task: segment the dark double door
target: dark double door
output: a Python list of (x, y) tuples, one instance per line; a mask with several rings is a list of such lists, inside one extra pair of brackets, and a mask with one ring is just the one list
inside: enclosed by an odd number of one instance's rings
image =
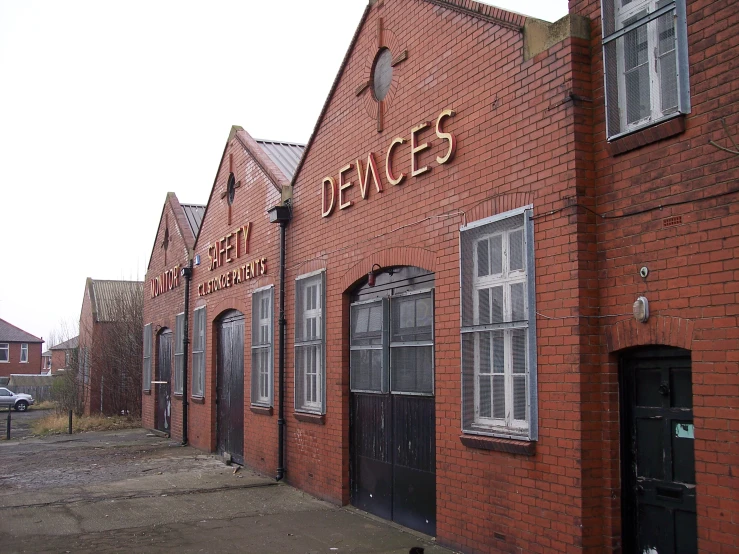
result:
[(694, 432), (692, 406), (691, 361), (689, 351), (677, 348), (652, 347), (636, 350), (623, 356), (621, 369), (622, 397), (622, 455), (624, 552), (672, 554), (692, 554), (697, 552), (696, 498), (695, 483)]
[(219, 454), (229, 453), (233, 461), (240, 464), (244, 463), (243, 449), (244, 441), (244, 316), (238, 311), (229, 311), (221, 318), (218, 329), (218, 352), (216, 394), (217, 414), (217, 450)]
[(159, 334), (158, 340), (157, 357), (156, 401), (155, 424), (156, 429), (170, 435), (171, 399), (172, 346), (172, 332), (168, 329)]
[(350, 474), (351, 502), (355, 507), (431, 535), (436, 532), (435, 421), (433, 323), (433, 276), (415, 268), (399, 268), (384, 287), (379, 283), (375, 290), (363, 289), (355, 297), (350, 309)]

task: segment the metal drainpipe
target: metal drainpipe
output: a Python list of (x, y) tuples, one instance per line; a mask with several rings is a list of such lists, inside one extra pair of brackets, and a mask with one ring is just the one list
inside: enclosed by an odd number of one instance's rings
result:
[(284, 399), (285, 347), (285, 329), (286, 325), (285, 312), (285, 246), (286, 228), (289, 221), (280, 221), (280, 274), (279, 278), (280, 282), (279, 301), (279, 352), (278, 395), (279, 401), (278, 424), (278, 463), (276, 481), (283, 479), (285, 471), (284, 462), (284, 435), (285, 431), (284, 408)]
[(182, 426), (182, 446), (188, 445), (188, 358), (189, 332), (189, 301), (190, 283), (192, 272), (192, 260), (190, 260), (188, 267), (182, 269), (182, 274), (185, 279), (184, 308), (183, 343), (183, 400), (182, 413), (183, 417)]

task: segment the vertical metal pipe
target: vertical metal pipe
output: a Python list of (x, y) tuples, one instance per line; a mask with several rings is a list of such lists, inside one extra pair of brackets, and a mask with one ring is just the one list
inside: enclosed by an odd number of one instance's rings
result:
[(278, 463), (276, 479), (278, 481), (284, 477), (285, 470), (284, 463), (284, 437), (285, 431), (284, 408), (284, 396), (285, 346), (285, 329), (286, 325), (285, 312), (285, 260), (286, 228), (289, 221), (280, 221), (280, 274), (279, 278), (280, 282), (279, 299), (279, 344), (278, 397), (279, 401), (278, 422)]
[(68, 422), (68, 434), (72, 435), (73, 431), (73, 411), (69, 409)]
[(11, 407), (9, 404), (8, 409), (7, 421), (6, 436), (6, 440), (10, 440), (11, 436)]
[(182, 446), (188, 445), (188, 385), (188, 358), (189, 332), (189, 301), (190, 283), (192, 272), (192, 260), (190, 260), (187, 270), (182, 272), (185, 279), (184, 306), (183, 347), (183, 395), (182, 414), (183, 418), (182, 425)]

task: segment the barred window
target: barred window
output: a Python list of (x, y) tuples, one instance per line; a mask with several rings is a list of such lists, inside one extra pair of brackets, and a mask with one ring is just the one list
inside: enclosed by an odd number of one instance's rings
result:
[(183, 394), (183, 377), (185, 349), (184, 348), (184, 326), (185, 314), (181, 313), (176, 315), (175, 328), (175, 361), (174, 384), (174, 394)]
[(252, 362), (251, 403), (258, 406), (271, 407), (273, 402), (273, 309), (274, 287), (269, 287), (255, 291), (252, 296)]
[(205, 338), (206, 328), (206, 312), (205, 307), (201, 307), (194, 310), (193, 315), (193, 336), (192, 359), (193, 363), (192, 372), (192, 397), (204, 397), (205, 372), (205, 352), (206, 342)]
[[(143, 343), (143, 386), (144, 390), (149, 391), (151, 390), (152, 371), (151, 359), (152, 352), (152, 325), (151, 323), (144, 326)], [(83, 378), (84, 380), (87, 362), (86, 348), (82, 348), (82, 368)]]
[(530, 210), (516, 210), (506, 214), (471, 224), (461, 229), (462, 313), (463, 431), (532, 440), (537, 438), (535, 311), (533, 252), (533, 223), (530, 218)]
[(687, 34), (685, 12), (685, 0), (602, 0), (604, 64), (608, 138), (612, 139), (679, 114), (690, 112), (690, 101), (687, 52)]
[(325, 336), (323, 316), (324, 308), (325, 272), (321, 271), (317, 274), (310, 274), (299, 277), (296, 281), (295, 363), (295, 410), (319, 413), (325, 413)]

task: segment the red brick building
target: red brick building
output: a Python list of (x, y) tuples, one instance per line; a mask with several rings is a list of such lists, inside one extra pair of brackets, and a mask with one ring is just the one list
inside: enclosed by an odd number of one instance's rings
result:
[(142, 356), (142, 344), (143, 282), (100, 280), (87, 278), (80, 315), (78, 344), (78, 374), (82, 390), (85, 415), (98, 414), (114, 415), (124, 413), (138, 415), (140, 411), (141, 374), (138, 363)]
[(54, 373), (60, 370), (68, 369), (76, 365), (78, 346), (79, 337), (77, 336), (51, 347), (49, 350), (51, 359), (50, 369)]
[[(439, 542), (467, 552), (736, 552), (739, 547), (736, 465), (739, 397), (739, 234), (736, 71), (739, 58), (739, 13), (729, 1), (570, 0), (570, 15), (552, 25), (469, 0), (370, 0), (290, 186), (254, 163), (262, 157), (241, 130), (229, 139), (194, 251), (204, 261), (193, 270), (191, 316), (201, 318), (191, 344), (191, 364), (204, 370), (191, 406), (191, 443), (206, 450), (234, 453), (231, 445), (243, 439), (243, 462), (336, 504), (349, 504), (436, 536)], [(254, 298), (270, 286), (285, 286), (284, 460), (279, 458), (275, 413), (280, 382), (262, 361), (279, 359), (277, 294), (256, 312)], [(232, 259), (245, 223), (254, 221), (247, 260), (266, 258), (244, 283), (241, 261)], [(264, 211), (282, 202), (275, 218), (288, 217), (284, 281), (278, 280), (278, 225), (268, 225)], [(233, 364), (244, 369), (234, 387)], [(222, 396), (223, 385), (244, 394)]]
[(183, 378), (185, 364), (183, 339), (185, 311), (185, 290), (187, 281), (181, 274), (182, 268), (189, 268), (193, 253), (193, 248), (206, 206), (194, 204), (180, 204), (175, 193), (169, 192), (165, 200), (144, 284), (144, 340), (145, 367), (143, 379), (142, 422), (144, 427), (159, 430), (172, 436), (182, 437), (182, 420)]
[[(143, 419), (145, 427), (160, 429), (179, 439), (183, 437), (182, 396), (183, 374), (187, 374), (188, 406), (188, 442), (197, 447), (226, 454), (236, 461), (269, 472), (274, 471), (277, 446), (273, 380), (274, 352), (272, 307), (279, 255), (278, 229), (269, 223), (267, 209), (280, 202), (282, 188), (288, 185), (303, 150), (302, 145), (275, 141), (255, 140), (240, 127), (234, 126), (228, 138), (207, 205), (189, 236), (180, 214), (187, 214), (187, 206), (179, 212), (171, 192), (165, 205), (147, 276), (147, 283), (173, 269), (186, 267), (193, 259), (187, 323), (185, 319), (185, 278), (181, 276), (164, 292), (147, 290), (145, 296), (144, 337), (144, 374)], [(166, 396), (169, 368), (173, 368), (174, 401), (172, 405), (169, 430), (157, 423), (165, 420), (156, 398)], [(252, 334), (251, 307), (256, 300), (265, 316), (258, 333)], [(162, 246), (166, 233), (166, 214), (169, 214), (170, 259), (165, 264)], [(249, 373), (250, 359), (259, 364), (262, 373)], [(184, 345), (184, 329), (187, 324), (189, 346)], [(147, 391), (149, 370), (155, 378)], [(174, 330), (173, 341), (166, 334)], [(177, 221), (177, 233), (172, 232)]]
[(13, 374), (39, 374), (41, 370), (41, 359), (43, 340), (24, 331), (4, 320), (0, 319), (0, 377), (7, 377)]

